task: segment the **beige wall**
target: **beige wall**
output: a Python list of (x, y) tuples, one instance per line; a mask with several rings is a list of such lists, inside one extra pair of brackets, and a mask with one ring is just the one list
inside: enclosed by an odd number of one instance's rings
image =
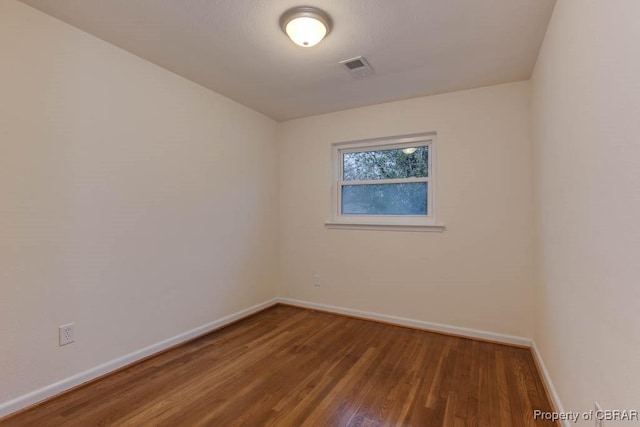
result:
[[(0, 5), (0, 298), (0, 398), (1, 402), (264, 301), (275, 297), (277, 205), (276, 123), (266, 117), (13, 0), (1, 0)], [(77, 343), (58, 348), (57, 327), (68, 322), (76, 323)]]
[(532, 84), (532, 103), (535, 191), (535, 225), (536, 237), (535, 339), (565, 410), (581, 411), (592, 409), (594, 399), (608, 409), (640, 409), (640, 260), (640, 143), (640, 57), (638, 47), (640, 36), (640, 1), (595, 1), (565, 0), (557, 3), (534, 73)]
[[(531, 332), (532, 238), (529, 101), (529, 82), (516, 83), (384, 104), (290, 121), (282, 124), (279, 138), (281, 231), (279, 296), (497, 333), (529, 337)], [(330, 146), (334, 142), (421, 132), (436, 131), (438, 135), (439, 218), (447, 228), (444, 233), (325, 229), (323, 223), (328, 219), (331, 181)], [(321, 287), (312, 287), (313, 274), (321, 275)]]

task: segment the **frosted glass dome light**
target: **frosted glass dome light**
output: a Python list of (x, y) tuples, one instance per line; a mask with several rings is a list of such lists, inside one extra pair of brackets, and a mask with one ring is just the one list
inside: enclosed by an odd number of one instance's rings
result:
[(329, 32), (331, 28), (331, 21), (328, 15), (324, 12), (318, 9), (310, 7), (296, 7), (285, 12), (280, 19), (281, 26), (283, 30), (295, 44), (304, 47), (310, 47), (319, 43)]

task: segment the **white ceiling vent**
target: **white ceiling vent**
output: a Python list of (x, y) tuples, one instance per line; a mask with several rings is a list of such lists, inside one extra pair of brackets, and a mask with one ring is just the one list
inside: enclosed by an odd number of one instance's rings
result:
[(364, 57), (360, 56), (352, 58), (345, 60), (339, 62), (354, 78), (364, 78), (374, 74), (374, 71)]

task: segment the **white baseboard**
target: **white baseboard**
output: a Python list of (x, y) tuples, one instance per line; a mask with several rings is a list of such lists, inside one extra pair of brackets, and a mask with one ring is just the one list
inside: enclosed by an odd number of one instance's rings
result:
[(278, 300), (274, 298), (196, 328), (128, 354), (77, 374), (8, 401), (0, 403), (0, 418), (42, 401), (101, 376), (159, 352), (215, 330), (276, 304)]
[(525, 347), (531, 347), (532, 340), (528, 338), (460, 327), (429, 322), (363, 311), (342, 307), (327, 305), (281, 297), (276, 300), (281, 303), (304, 308), (312, 309), (377, 321), (429, 331), (494, 342)]
[[(562, 405), (558, 395), (553, 384), (549, 373), (547, 370), (537, 346), (533, 340), (532, 342), (532, 351), (537, 364), (541, 373), (547, 389), (548, 394), (550, 394), (549, 398), (550, 397), (555, 408), (553, 409), (557, 412), (564, 412), (564, 409)], [(564, 427), (568, 427), (572, 424), (566, 420), (561, 420), (561, 422)]]

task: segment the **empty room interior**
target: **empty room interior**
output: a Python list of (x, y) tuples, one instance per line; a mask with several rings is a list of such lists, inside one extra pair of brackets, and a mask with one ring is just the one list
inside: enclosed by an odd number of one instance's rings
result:
[(0, 0), (0, 426), (184, 425), (189, 426), (640, 426), (640, 1), (634, 0), (233, 0)]

